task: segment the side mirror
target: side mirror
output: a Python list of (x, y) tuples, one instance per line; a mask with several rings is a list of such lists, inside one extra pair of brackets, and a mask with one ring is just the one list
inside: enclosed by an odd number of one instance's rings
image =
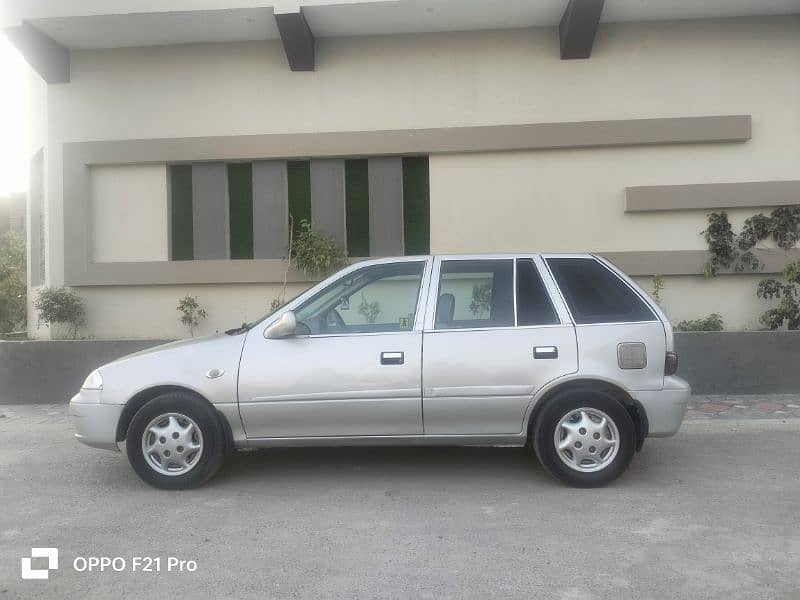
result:
[(297, 323), (295, 315), (293, 311), (287, 311), (282, 315), (280, 319), (275, 322), (266, 329), (264, 336), (269, 339), (278, 339), (287, 337), (294, 334), (297, 326)]

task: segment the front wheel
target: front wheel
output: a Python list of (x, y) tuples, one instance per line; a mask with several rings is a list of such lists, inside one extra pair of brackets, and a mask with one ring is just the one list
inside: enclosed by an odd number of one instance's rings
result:
[(634, 424), (626, 409), (614, 398), (593, 390), (573, 390), (560, 393), (550, 399), (537, 418), (533, 433), (534, 448), (540, 461), (547, 471), (565, 483), (577, 487), (597, 487), (605, 485), (617, 478), (628, 466), (633, 456), (636, 442), (636, 433)]
[(126, 449), (130, 464), (142, 479), (155, 487), (165, 489), (185, 489), (199, 486), (211, 479), (221, 466), (224, 456), (225, 440), (223, 427), (213, 407), (203, 400), (187, 393), (177, 392), (161, 395), (147, 402), (134, 416), (129, 426), (126, 439)]

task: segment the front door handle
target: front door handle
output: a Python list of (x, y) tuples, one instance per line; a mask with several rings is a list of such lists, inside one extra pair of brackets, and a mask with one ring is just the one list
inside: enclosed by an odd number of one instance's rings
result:
[(535, 359), (558, 359), (558, 348), (555, 346), (538, 346), (534, 347), (533, 354)]
[(404, 364), (404, 352), (382, 352), (380, 356), (381, 364), (386, 365), (400, 365)]

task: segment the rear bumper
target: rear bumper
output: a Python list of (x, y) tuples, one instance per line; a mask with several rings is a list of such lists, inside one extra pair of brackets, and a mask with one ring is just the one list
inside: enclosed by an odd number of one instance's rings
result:
[(665, 376), (664, 381), (664, 386), (662, 390), (652, 391), (640, 391), (632, 392), (632, 396), (641, 404), (646, 413), (649, 426), (648, 431), (648, 437), (665, 437), (673, 435), (678, 431), (685, 415), (691, 391), (689, 384), (678, 376)]
[(86, 402), (81, 393), (71, 399), (69, 406), (68, 413), (76, 430), (75, 438), (86, 445), (97, 448), (113, 450), (119, 450), (116, 439), (117, 425), (124, 405), (102, 404), (98, 402)]

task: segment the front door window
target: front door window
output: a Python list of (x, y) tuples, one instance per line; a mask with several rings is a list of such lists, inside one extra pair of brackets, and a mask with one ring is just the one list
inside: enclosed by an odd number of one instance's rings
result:
[(297, 333), (311, 335), (394, 332), (407, 331), (413, 329), (425, 261), (414, 261), (364, 267), (341, 278), (311, 298), (295, 311), (298, 324)]

